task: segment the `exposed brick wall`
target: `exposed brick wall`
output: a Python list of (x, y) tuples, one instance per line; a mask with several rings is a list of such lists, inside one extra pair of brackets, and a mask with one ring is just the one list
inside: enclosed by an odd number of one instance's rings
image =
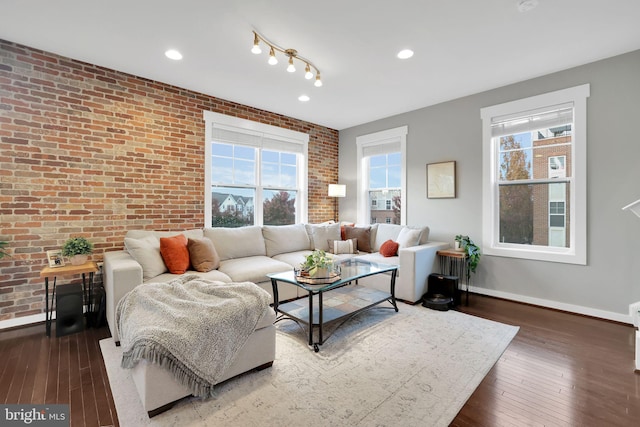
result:
[(338, 131), (322, 126), (92, 65), (0, 40), (0, 209), (1, 221), (0, 240), (7, 240), (12, 258), (0, 260), (0, 320), (44, 312), (44, 284), (38, 273), (46, 265), (45, 250), (60, 248), (68, 236), (85, 235), (95, 244), (94, 260), (101, 260), (103, 251), (122, 249), (124, 235), (128, 229), (176, 230), (203, 227), (204, 217), (204, 110), (240, 117), (309, 134), (309, 222), (318, 222), (333, 218), (333, 200), (327, 197), (327, 185), (338, 181)]

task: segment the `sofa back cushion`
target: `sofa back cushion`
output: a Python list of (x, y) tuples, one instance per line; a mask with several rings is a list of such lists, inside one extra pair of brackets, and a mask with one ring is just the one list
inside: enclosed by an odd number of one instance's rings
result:
[(428, 242), (429, 232), (429, 227), (425, 226), (405, 226), (394, 224), (389, 224), (381, 223), (377, 225), (377, 230), (375, 234), (372, 248), (374, 252), (379, 251), (382, 244), (388, 240), (397, 241), (401, 230), (404, 228), (420, 230), (419, 246)]
[(310, 249), (320, 249), (325, 251), (329, 251), (329, 247), (328, 240), (341, 240), (341, 227), (339, 223), (332, 224), (306, 224), (307, 232), (310, 238), (311, 244)]
[(377, 230), (375, 235), (375, 239), (372, 248), (374, 252), (379, 251), (383, 243), (389, 240), (396, 241), (400, 232), (404, 226), (393, 224), (379, 223), (377, 226)]
[(143, 270), (143, 280), (147, 281), (167, 271), (167, 267), (160, 253), (160, 237), (171, 237), (177, 234), (181, 234), (188, 238), (203, 238), (203, 229), (191, 229), (183, 231), (163, 231), (141, 230), (130, 230), (125, 234), (124, 245), (126, 250), (141, 266)]
[(265, 244), (261, 228), (260, 226), (246, 226), (248, 227), (230, 228), (217, 227), (204, 229), (204, 236), (211, 240), (219, 256), (221, 261), (252, 256), (266, 255)]
[(264, 238), (266, 251), (266, 256), (272, 257), (279, 254), (307, 250), (311, 249), (311, 243), (304, 224), (295, 224), (291, 225), (275, 226), (266, 225), (262, 227), (262, 234)]
[(139, 239), (147, 237), (152, 236), (159, 240), (160, 237), (171, 237), (177, 234), (183, 234), (187, 238), (203, 238), (203, 229), (188, 229), (190, 230), (178, 231), (163, 231), (141, 230), (130, 230), (127, 232), (125, 237), (130, 238)]
[(159, 239), (152, 235), (141, 238), (137, 238), (125, 237), (124, 244), (127, 251), (141, 266), (143, 271), (143, 280), (147, 281), (167, 271), (167, 268), (160, 253), (160, 243)]
[(399, 248), (404, 248), (411, 247), (419, 245), (420, 239), (422, 233), (422, 229), (414, 228), (404, 227), (400, 232), (397, 239), (397, 243), (399, 244)]

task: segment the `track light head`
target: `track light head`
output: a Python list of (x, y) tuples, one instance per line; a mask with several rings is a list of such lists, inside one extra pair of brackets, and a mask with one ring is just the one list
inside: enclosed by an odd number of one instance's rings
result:
[(271, 47), (269, 57), (268, 63), (271, 65), (275, 65), (279, 62), (278, 61), (275, 55), (275, 52), (273, 47)]
[(254, 34), (254, 44), (251, 50), (252, 53), (255, 54), (259, 54), (262, 52), (260, 47), (259, 44), (260, 40), (257, 34), (255, 32)]
[(319, 87), (320, 87), (323, 85), (319, 71), (316, 76), (316, 80), (315, 81), (314, 86)]
[(306, 80), (313, 78), (313, 74), (311, 71), (310, 66), (307, 62), (305, 69), (305, 76), (304, 74)]
[(286, 51), (285, 49), (285, 54), (289, 56), (289, 60), (288, 62), (289, 64), (286, 70), (291, 73), (295, 72), (296, 71), (293, 59), (297, 55), (297, 51), (293, 49), (287, 49)]

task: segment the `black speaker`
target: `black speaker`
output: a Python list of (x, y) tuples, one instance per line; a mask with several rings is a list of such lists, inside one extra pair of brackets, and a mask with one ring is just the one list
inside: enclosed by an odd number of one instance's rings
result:
[(456, 306), (460, 301), (458, 285), (459, 280), (457, 276), (450, 276), (439, 274), (430, 274), (428, 278), (428, 288), (427, 292), (422, 299), (422, 305), (429, 308), (442, 311), (445, 311)]
[(82, 331), (84, 328), (83, 303), (83, 292), (81, 284), (67, 284), (56, 287), (56, 336), (59, 337)]

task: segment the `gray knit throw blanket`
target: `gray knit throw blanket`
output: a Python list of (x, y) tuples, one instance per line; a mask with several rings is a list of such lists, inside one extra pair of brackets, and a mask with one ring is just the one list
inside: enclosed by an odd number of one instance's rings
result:
[(255, 329), (271, 300), (269, 293), (252, 283), (226, 283), (202, 279), (195, 275), (186, 275), (166, 283), (152, 283), (139, 285), (123, 297), (117, 305), (116, 315), (123, 351), (122, 368), (132, 368), (142, 359), (158, 364), (171, 372), (178, 382), (189, 388), (193, 395), (204, 398), (212, 396), (213, 386), (227, 369)]

